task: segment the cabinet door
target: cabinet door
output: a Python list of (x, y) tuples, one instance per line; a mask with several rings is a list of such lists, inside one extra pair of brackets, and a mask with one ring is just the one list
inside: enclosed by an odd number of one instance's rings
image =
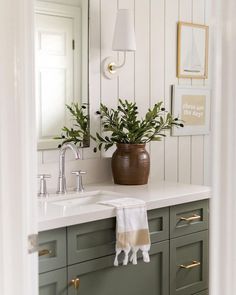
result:
[(150, 263), (144, 263), (140, 258), (137, 265), (130, 264), (126, 266), (113, 267), (114, 256), (109, 256), (82, 263), (69, 267), (68, 272), (69, 281), (75, 280), (76, 278), (80, 280), (79, 289), (75, 290), (74, 286), (69, 286), (68, 295), (117, 295), (123, 294), (124, 295), (142, 295), (146, 294), (151, 295), (168, 295), (169, 293), (168, 279), (169, 275), (169, 241), (153, 244), (150, 253)]
[(67, 273), (66, 268), (65, 268), (57, 270), (48, 272), (47, 272), (43, 274), (39, 275), (39, 295), (67, 295)]
[(190, 295), (195, 294), (208, 288), (208, 231), (201, 232), (185, 236), (170, 240), (170, 295)]

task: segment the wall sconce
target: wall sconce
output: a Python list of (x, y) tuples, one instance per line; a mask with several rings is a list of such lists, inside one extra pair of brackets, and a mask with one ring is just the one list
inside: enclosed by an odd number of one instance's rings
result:
[(114, 59), (114, 57), (108, 57), (104, 60), (103, 65), (103, 72), (106, 78), (111, 79), (117, 77), (121, 68), (125, 65), (126, 59), (126, 51), (136, 51), (136, 45), (134, 27), (134, 23), (132, 14), (131, 10), (125, 9), (120, 9), (117, 13), (116, 21), (113, 39), (112, 50), (115, 51), (119, 51), (124, 52), (124, 60), (119, 66)]

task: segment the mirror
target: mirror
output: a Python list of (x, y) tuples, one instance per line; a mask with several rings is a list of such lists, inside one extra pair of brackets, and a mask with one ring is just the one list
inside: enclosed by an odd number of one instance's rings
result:
[(87, 106), (85, 110), (88, 112), (89, 99), (88, 94), (88, 39), (89, 34), (88, 30), (89, 16), (89, 0), (48, 0), (36, 1), (35, 10), (35, 62), (36, 96), (38, 147), (39, 150), (54, 149), (62, 142), (53, 138), (61, 135), (61, 130), (64, 126), (71, 127), (72, 121), (70, 114), (66, 109), (66, 104), (70, 106), (72, 102), (78, 103), (81, 107), (82, 104)]

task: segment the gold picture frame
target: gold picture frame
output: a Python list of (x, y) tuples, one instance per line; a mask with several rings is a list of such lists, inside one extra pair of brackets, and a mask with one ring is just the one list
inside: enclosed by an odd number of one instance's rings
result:
[(209, 27), (204, 25), (197, 24), (184, 22), (178, 22), (178, 43), (177, 66), (177, 77), (180, 78), (206, 79), (208, 76), (208, 59), (209, 37)]

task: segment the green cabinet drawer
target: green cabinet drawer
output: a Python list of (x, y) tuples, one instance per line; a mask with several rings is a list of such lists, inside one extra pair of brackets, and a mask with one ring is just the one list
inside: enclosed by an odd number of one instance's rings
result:
[(173, 238), (185, 235), (204, 230), (208, 229), (208, 200), (199, 201), (175, 206), (170, 207), (170, 237)]
[(113, 254), (115, 250), (115, 243), (116, 239), (115, 234), (115, 218), (110, 218), (112, 219), (108, 219), (92, 222), (86, 223), (69, 227), (68, 230), (68, 239), (67, 243), (68, 249), (68, 263), (69, 265), (82, 262), (96, 258), (108, 255)]
[(149, 232), (150, 230), (151, 243), (154, 243), (169, 239), (169, 208), (165, 208), (161, 209), (157, 209), (149, 211), (148, 212)]
[[(82, 262), (101, 257), (113, 254), (115, 250), (115, 246), (116, 238), (115, 233), (116, 223), (115, 218), (110, 218), (112, 219), (108, 219), (92, 222), (86, 223), (69, 227), (68, 230), (68, 263), (69, 265)], [(152, 210), (148, 212), (149, 228), (150, 232), (151, 242), (153, 243), (169, 239), (169, 208), (163, 208), (165, 209)]]
[(206, 289), (208, 288), (208, 231), (204, 231), (174, 239), (170, 240), (170, 295), (191, 295)]
[(64, 228), (60, 228), (62, 229), (58, 229), (42, 232), (39, 233), (39, 273), (41, 273), (60, 268), (61, 268), (67, 265), (66, 258), (66, 229)]
[(65, 268), (45, 273), (39, 275), (39, 295), (67, 295), (67, 285), (68, 287), (67, 278), (67, 272), (66, 268)]
[(169, 289), (168, 277), (169, 269), (169, 242), (165, 241), (157, 244), (153, 244), (150, 251), (151, 259), (150, 263), (145, 263), (140, 259), (137, 265), (130, 264), (126, 266), (113, 267), (114, 255), (109, 256), (71, 266), (68, 269), (68, 275), (69, 281), (79, 279), (80, 281), (79, 289), (77, 290), (71, 285), (68, 290), (68, 295), (73, 295), (77, 294), (84, 295), (105, 295), (109, 294), (116, 295), (124, 294), (135, 295), (142, 295), (146, 294), (151, 295), (169, 295)]

